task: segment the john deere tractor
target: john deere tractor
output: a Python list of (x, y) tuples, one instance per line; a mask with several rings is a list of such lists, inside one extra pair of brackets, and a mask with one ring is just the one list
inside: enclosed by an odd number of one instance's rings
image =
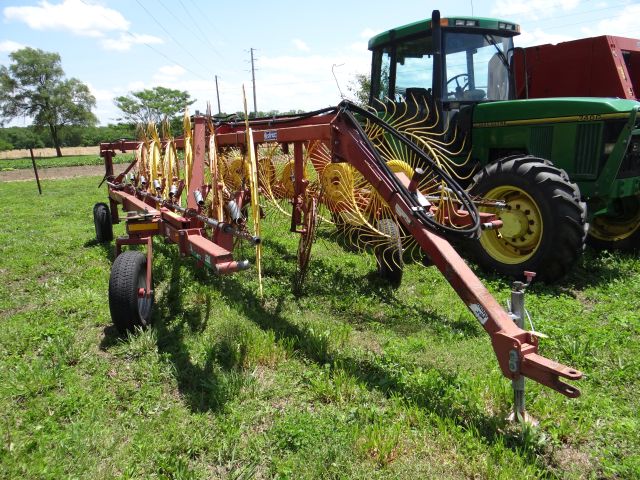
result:
[(387, 31), (372, 38), (368, 46), (372, 52), (371, 105), (400, 125), (412, 125), (407, 130), (415, 139), (423, 133), (431, 138), (429, 149), (446, 153), (450, 168), (474, 195), (482, 199), (485, 210), (497, 211), (504, 224), (499, 230), (485, 231), (471, 247), (480, 266), (509, 275), (522, 275), (523, 270), (534, 270), (544, 280), (553, 281), (564, 275), (579, 258), (588, 235), (590, 241), (598, 247), (631, 249), (640, 245), (640, 102), (609, 98), (561, 98), (514, 100), (513, 68), (514, 38), (521, 31), (516, 23), (496, 19), (463, 17), (441, 18), (439, 11), (434, 11), (431, 18)]

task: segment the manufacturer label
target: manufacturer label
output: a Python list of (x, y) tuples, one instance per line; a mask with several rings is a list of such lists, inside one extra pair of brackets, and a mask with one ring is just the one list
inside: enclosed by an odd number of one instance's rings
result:
[(401, 208), (399, 204), (396, 204), (394, 208), (396, 214), (403, 219), (405, 224), (407, 225), (411, 225), (412, 221), (411, 217)]
[(278, 138), (277, 131), (265, 131), (264, 134), (264, 140), (267, 141), (277, 141), (277, 136)]
[(474, 315), (480, 322), (483, 326), (486, 323), (489, 318), (488, 314), (482, 306), (478, 304), (470, 304), (469, 307), (472, 312)]

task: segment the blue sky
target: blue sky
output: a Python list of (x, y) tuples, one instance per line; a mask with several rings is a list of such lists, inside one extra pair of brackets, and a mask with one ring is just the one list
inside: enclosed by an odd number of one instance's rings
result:
[[(222, 111), (232, 112), (242, 110), (241, 87), (246, 84), (250, 109), (252, 105), (249, 48), (255, 48), (256, 66), (257, 104), (259, 110), (317, 109), (338, 103), (356, 73), (367, 73), (370, 63), (367, 41), (375, 33), (428, 17), (434, 8), (440, 8), (443, 16), (468, 15), (498, 17), (520, 23), (522, 34), (515, 39), (518, 46), (558, 42), (582, 37), (606, 34), (640, 38), (637, 21), (640, 16), (640, 2), (629, 0), (454, 0), (438, 3), (414, 0), (296, 1), (285, 0), (229, 2), (198, 0), (0, 0), (0, 64), (8, 65), (10, 52), (25, 46), (59, 52), (66, 75), (78, 78), (90, 87), (97, 100), (96, 114), (103, 125), (115, 121), (119, 115), (112, 98), (129, 92), (159, 85), (188, 91), (197, 101), (191, 109), (205, 110), (207, 100), (216, 108), (214, 75), (218, 75)], [(13, 122), (18, 125), (29, 124), (29, 118)]]

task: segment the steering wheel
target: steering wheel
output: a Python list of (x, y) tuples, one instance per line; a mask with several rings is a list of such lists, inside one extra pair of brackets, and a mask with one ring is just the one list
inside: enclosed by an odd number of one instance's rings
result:
[[(463, 96), (463, 92), (469, 87), (469, 75), (466, 73), (455, 75), (455, 76), (447, 80), (446, 87), (447, 85), (447, 94), (450, 98), (452, 96), (460, 100)], [(453, 83), (454, 81), (456, 85), (455, 91), (449, 93), (449, 84)], [(461, 78), (466, 76), (466, 79), (461, 86)]]

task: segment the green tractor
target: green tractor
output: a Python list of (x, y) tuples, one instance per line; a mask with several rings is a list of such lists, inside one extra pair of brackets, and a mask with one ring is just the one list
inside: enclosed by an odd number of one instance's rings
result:
[[(640, 245), (640, 103), (632, 100), (605, 98), (560, 98), (515, 100), (512, 61), (514, 50), (513, 38), (519, 34), (519, 26), (511, 22), (496, 19), (468, 17), (441, 18), (439, 11), (434, 11), (431, 18), (381, 33), (369, 41), (372, 58), (370, 105), (375, 108), (414, 119), (424, 115), (422, 122), (434, 125), (440, 136), (437, 145), (446, 146), (456, 175), (472, 194), (485, 199), (500, 200), (480, 208), (491, 212), (498, 205), (503, 228), (486, 231), (470, 247), (481, 267), (512, 276), (521, 276), (524, 270), (533, 270), (544, 280), (551, 282), (566, 274), (579, 257), (587, 240), (598, 247), (632, 249)], [(412, 132), (421, 132), (419, 125)]]

